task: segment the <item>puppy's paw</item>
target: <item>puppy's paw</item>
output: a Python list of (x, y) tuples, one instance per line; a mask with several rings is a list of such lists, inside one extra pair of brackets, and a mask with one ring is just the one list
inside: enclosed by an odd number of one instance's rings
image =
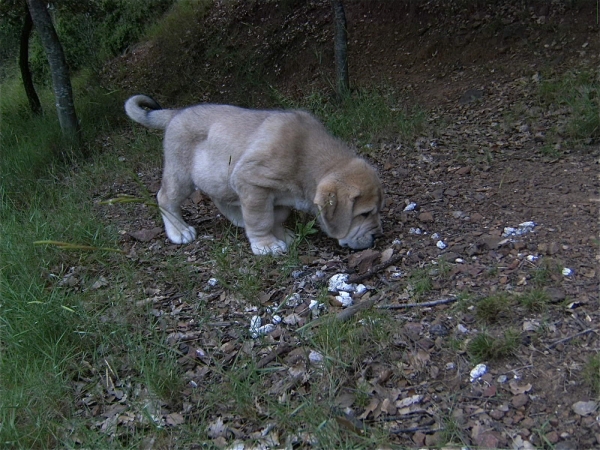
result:
[(276, 229), (274, 232), (275, 236), (280, 240), (284, 241), (287, 247), (288, 247), (295, 241), (296, 237), (295, 233), (288, 229), (283, 227), (279, 228), (281, 229)]
[(187, 244), (193, 241), (196, 237), (196, 231), (194, 227), (186, 225), (180, 225), (175, 227), (173, 226), (166, 226), (165, 229), (168, 237), (171, 242), (175, 244)]
[(267, 255), (269, 254), (276, 255), (284, 253), (287, 251), (287, 244), (281, 240), (273, 239), (268, 241), (264, 240), (251, 242), (251, 246), (252, 250), (255, 255)]

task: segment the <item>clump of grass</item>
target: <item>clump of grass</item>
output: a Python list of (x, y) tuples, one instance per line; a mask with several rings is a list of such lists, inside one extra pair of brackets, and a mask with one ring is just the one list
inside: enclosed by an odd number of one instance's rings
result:
[(549, 283), (554, 279), (560, 276), (561, 270), (560, 265), (555, 261), (551, 258), (543, 258), (539, 266), (533, 271), (532, 279), (533, 285), (539, 288), (543, 287)]
[(418, 297), (429, 292), (433, 289), (433, 282), (430, 271), (426, 268), (416, 270), (410, 275), (409, 280), (408, 290)]
[(583, 373), (584, 379), (589, 386), (596, 395), (600, 395), (600, 354), (598, 353), (590, 357), (584, 368)]
[(532, 312), (540, 312), (545, 310), (550, 300), (549, 295), (544, 291), (540, 289), (534, 289), (519, 297), (519, 302), (525, 307), (527, 311)]
[(509, 297), (500, 294), (487, 297), (479, 301), (476, 305), (476, 316), (482, 321), (490, 324), (495, 323), (503, 319), (508, 311), (511, 303)]
[(568, 107), (571, 114), (564, 130), (566, 137), (576, 140), (583, 140), (596, 139), (600, 136), (599, 91), (600, 81), (594, 71), (582, 70), (567, 73), (558, 78), (543, 80), (540, 84), (538, 92), (541, 101), (545, 104)]
[(473, 363), (479, 363), (485, 361), (494, 360), (513, 355), (519, 344), (519, 334), (515, 331), (510, 329), (505, 331), (501, 337), (494, 337), (487, 332), (483, 332), (474, 337), (467, 345), (467, 353), (470, 357)]

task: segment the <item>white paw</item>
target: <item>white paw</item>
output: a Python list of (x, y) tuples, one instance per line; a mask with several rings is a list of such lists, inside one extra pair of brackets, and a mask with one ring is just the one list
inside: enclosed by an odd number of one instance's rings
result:
[(193, 241), (196, 237), (196, 231), (194, 227), (182, 224), (175, 226), (171, 224), (166, 224), (165, 229), (167, 235), (170, 241), (175, 244), (187, 244)]
[(252, 242), (251, 245), (252, 250), (255, 255), (267, 255), (269, 254), (276, 255), (284, 253), (287, 251), (287, 245), (284, 241), (280, 240), (275, 240), (270, 242)]

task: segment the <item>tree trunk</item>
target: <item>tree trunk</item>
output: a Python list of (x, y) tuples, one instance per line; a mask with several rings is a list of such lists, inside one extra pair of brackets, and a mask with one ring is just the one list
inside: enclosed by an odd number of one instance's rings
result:
[(46, 53), (50, 68), (59, 122), (63, 135), (75, 144), (80, 143), (80, 128), (75, 111), (72, 90), (68, 68), (62, 46), (53, 25), (51, 17), (43, 0), (26, 0), (33, 23), (40, 36), (42, 44)]
[(334, 37), (334, 46), (336, 73), (336, 83), (337, 95), (339, 99), (343, 99), (350, 91), (349, 83), (347, 45), (347, 34), (346, 19), (343, 4), (341, 0), (332, 0), (332, 4), (334, 13), (334, 24), (335, 28)]
[(25, 5), (25, 19), (22, 30), (20, 40), (19, 64), (23, 83), (26, 95), (33, 113), (39, 115), (42, 111), (41, 104), (33, 83), (28, 59), (29, 53), (29, 40), (33, 26), (33, 22), (28, 8)]

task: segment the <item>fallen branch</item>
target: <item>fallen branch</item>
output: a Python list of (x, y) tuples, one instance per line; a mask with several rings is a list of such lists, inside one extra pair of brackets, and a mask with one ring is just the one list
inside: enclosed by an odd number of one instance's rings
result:
[(291, 351), (294, 347), (291, 345), (284, 343), (272, 351), (261, 359), (257, 364), (256, 368), (259, 369), (263, 368), (278, 357)]
[(551, 349), (562, 343), (568, 342), (569, 341), (582, 335), (583, 335), (587, 334), (591, 332), (595, 332), (599, 331), (595, 328), (589, 328), (573, 335), (567, 337), (554, 342), (546, 348)]
[(383, 305), (377, 306), (377, 309), (404, 309), (416, 307), (428, 307), (451, 303), (457, 300), (456, 296), (451, 298), (449, 298), (432, 301), (426, 302), (416, 303), (412, 303), (393, 305)]
[(365, 300), (348, 307), (337, 314), (335, 318), (339, 321), (345, 321), (349, 319), (353, 316), (358, 312), (363, 310), (372, 308), (381, 298), (382, 294), (378, 294)]
[(347, 283), (351, 284), (358, 283), (371, 277), (375, 274), (398, 262), (402, 260), (403, 256), (399, 254), (382, 263), (372, 267), (366, 272), (363, 274), (351, 276), (348, 279)]

